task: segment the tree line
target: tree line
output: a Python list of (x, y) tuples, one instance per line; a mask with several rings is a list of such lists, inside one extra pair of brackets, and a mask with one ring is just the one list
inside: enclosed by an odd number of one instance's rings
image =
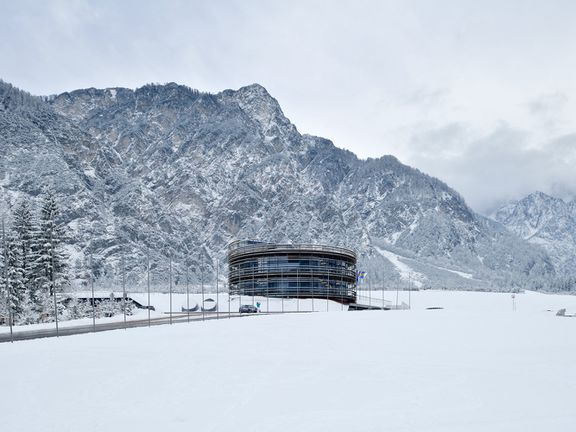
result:
[(35, 211), (31, 202), (27, 199), (23, 199), (13, 208), (11, 213), (2, 223), (0, 265), (0, 318), (5, 320), (11, 317), (14, 323), (23, 324), (52, 321), (55, 314), (55, 303), (59, 309), (64, 307), (53, 300), (55, 296), (69, 284), (67, 257), (63, 249), (65, 232), (57, 222), (59, 210), (54, 193), (49, 190), (44, 192), (39, 210)]

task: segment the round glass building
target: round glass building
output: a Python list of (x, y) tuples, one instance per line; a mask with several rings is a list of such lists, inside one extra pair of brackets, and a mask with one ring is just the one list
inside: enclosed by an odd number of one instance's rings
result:
[(245, 240), (232, 242), (228, 247), (229, 288), (231, 294), (253, 296), (315, 298), (324, 298), (347, 304), (356, 302), (356, 253), (351, 250), (339, 247), (303, 244), (274, 244)]

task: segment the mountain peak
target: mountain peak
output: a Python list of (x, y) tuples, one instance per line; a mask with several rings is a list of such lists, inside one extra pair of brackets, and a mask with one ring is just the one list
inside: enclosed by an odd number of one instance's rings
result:
[(497, 211), (494, 215), (494, 219), (506, 226), (510, 231), (531, 242), (543, 246), (550, 255), (557, 268), (566, 271), (571, 269), (575, 263), (573, 257), (576, 253), (576, 216), (575, 207), (559, 198), (551, 196), (540, 191), (536, 191), (518, 201), (508, 204)]
[(259, 124), (265, 137), (270, 141), (276, 140), (281, 136), (291, 135), (298, 132), (295, 127), (284, 114), (277, 100), (269, 94), (265, 87), (257, 83), (239, 88), (238, 90), (225, 90), (220, 95), (227, 101), (234, 101), (245, 113)]
[(239, 104), (244, 107), (248, 105), (258, 106), (271, 112), (282, 112), (278, 101), (270, 95), (266, 88), (259, 84), (253, 84), (242, 87), (237, 90), (226, 90), (221, 93), (238, 101)]
[(240, 93), (256, 94), (262, 97), (272, 98), (272, 97), (269, 93), (265, 87), (257, 83), (252, 84), (241, 87), (236, 91)]
[(528, 195), (521, 200), (519, 201), (547, 202), (562, 201), (560, 198), (557, 198), (540, 191), (536, 191)]

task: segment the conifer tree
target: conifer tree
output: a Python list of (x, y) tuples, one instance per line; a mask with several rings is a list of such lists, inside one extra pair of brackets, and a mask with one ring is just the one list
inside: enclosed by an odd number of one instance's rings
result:
[(63, 231), (61, 227), (57, 222), (58, 214), (58, 208), (54, 193), (50, 190), (46, 190), (40, 214), (39, 225), (34, 237), (33, 246), (35, 258), (34, 269), (37, 287), (45, 295), (52, 296), (57, 292), (61, 291), (68, 282), (66, 256), (62, 250), (63, 238)]
[(25, 294), (25, 290), (23, 280), (20, 251), (16, 240), (12, 235), (6, 238), (4, 255), (5, 257), (4, 262), (5, 270), (3, 284), (3, 291), (7, 301), (7, 306), (11, 311), (15, 322), (23, 311), (23, 303)]
[(33, 248), (34, 234), (36, 230), (33, 223), (33, 218), (30, 203), (26, 200), (24, 200), (15, 208), (13, 216), (14, 221), (13, 228), (15, 240), (16, 241), (20, 258), (20, 271), (22, 275), (22, 282), (26, 291), (26, 295), (33, 303), (36, 297), (35, 291), (37, 287), (35, 278), (34, 265), (36, 258)]

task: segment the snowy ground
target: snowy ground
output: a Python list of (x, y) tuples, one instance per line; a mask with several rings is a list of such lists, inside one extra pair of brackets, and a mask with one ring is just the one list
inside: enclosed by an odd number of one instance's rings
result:
[[(576, 297), (528, 293), (516, 295), (517, 310), (513, 312), (511, 294), (463, 292), (422, 291), (411, 293), (412, 310), (273, 315), (118, 331), (0, 345), (0, 369), (3, 373), (0, 397), (0, 424), (5, 431), (149, 431), (187, 429), (211, 431), (515, 431), (573, 430), (576, 420), (574, 397), (576, 393), (576, 318), (556, 317), (555, 312), (562, 307), (576, 313)], [(399, 292), (399, 301), (408, 301), (408, 292)], [(395, 302), (395, 293), (386, 291), (385, 295)], [(444, 310), (425, 310), (436, 305)]]

